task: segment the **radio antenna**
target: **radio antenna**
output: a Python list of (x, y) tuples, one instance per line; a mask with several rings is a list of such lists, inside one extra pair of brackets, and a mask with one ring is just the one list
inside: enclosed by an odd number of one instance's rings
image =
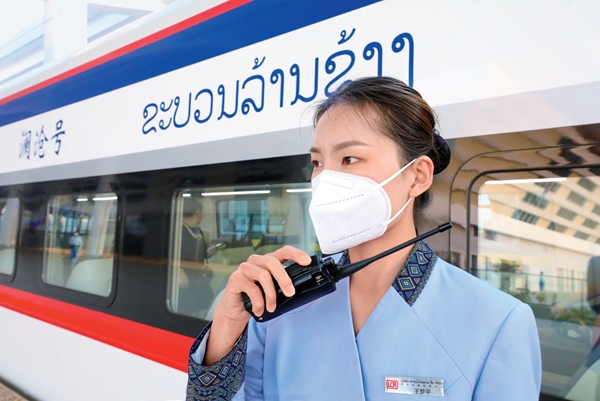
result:
[(372, 257), (355, 263), (350, 264), (340, 268), (339, 271), (333, 273), (333, 276), (336, 282), (351, 275), (372, 263), (391, 254), (399, 251), (431, 236), (448, 230), (448, 229), (452, 228), (452, 224), (447, 222), (430, 231), (416, 237), (406, 242)]

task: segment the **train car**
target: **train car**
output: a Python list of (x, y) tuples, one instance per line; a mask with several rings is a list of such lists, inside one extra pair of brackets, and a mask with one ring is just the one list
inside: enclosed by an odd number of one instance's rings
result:
[(432, 204), (418, 222), (423, 231), (450, 220), (454, 228), (427, 241), (439, 256), (529, 304), (535, 313), (542, 348), (543, 376), (541, 400), (600, 400), (600, 319), (600, 28), (600, 6), (593, 0), (543, 2), (403, 1), (181, 0), (116, 35), (54, 63), (32, 70), (0, 88), (0, 378), (37, 400), (184, 400), (188, 348), (210, 319), (230, 273), (252, 253), (264, 254), (289, 243), (310, 253), (320, 252), (307, 211), (310, 200), (311, 104), (327, 97), (340, 83), (363, 76), (391, 75), (416, 88), (438, 113), (440, 131), (452, 147), (451, 165), (434, 180)]

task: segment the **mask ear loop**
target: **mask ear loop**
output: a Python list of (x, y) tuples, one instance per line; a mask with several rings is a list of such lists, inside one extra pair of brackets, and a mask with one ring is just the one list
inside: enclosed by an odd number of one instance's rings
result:
[(417, 160), (413, 159), (412, 161), (407, 164), (402, 168), (387, 179), (382, 182), (375, 187), (374, 190), (378, 190), (384, 186), (399, 175)]
[[(392, 176), (385, 180), (376, 187), (377, 190), (381, 188), (399, 175), (416, 161), (416, 159), (413, 159), (412, 161), (407, 164), (397, 172), (392, 175)], [(409, 198), (402, 208), (389, 220), (386, 222), (381, 223), (381, 224), (386, 226), (388, 225), (399, 216), (413, 199), (414, 198)]]
[(382, 222), (381, 224), (386, 226), (388, 225), (399, 216), (413, 199), (414, 198), (409, 198), (407, 202), (404, 205), (391, 219), (386, 222)]

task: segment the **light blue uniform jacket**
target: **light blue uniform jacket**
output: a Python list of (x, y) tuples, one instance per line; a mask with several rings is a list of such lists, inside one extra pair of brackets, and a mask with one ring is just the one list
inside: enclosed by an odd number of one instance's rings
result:
[[(445, 395), (441, 400), (512, 401), (538, 401), (541, 378), (541, 362), (539, 341), (534, 317), (529, 306), (438, 258), (428, 281), (412, 307), (391, 287), (378, 304), (358, 334), (354, 335), (350, 306), (348, 279), (339, 282), (337, 291), (274, 320), (264, 323), (250, 322), (248, 329), (245, 380), (233, 400), (429, 400), (437, 397), (385, 393), (385, 376), (444, 379)], [(204, 337), (190, 362), (202, 361), (206, 342)], [(225, 399), (212, 396), (201, 399)]]

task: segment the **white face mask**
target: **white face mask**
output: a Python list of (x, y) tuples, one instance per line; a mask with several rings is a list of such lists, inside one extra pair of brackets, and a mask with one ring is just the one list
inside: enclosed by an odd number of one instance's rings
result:
[(312, 180), (312, 199), (310, 204), (309, 211), (321, 249), (324, 254), (333, 254), (382, 236), (391, 222), (402, 213), (412, 199), (408, 199), (404, 206), (391, 218), (392, 209), (390, 200), (383, 187), (400, 174), (413, 163), (415, 159), (380, 184), (366, 177), (328, 170), (324, 170)]

